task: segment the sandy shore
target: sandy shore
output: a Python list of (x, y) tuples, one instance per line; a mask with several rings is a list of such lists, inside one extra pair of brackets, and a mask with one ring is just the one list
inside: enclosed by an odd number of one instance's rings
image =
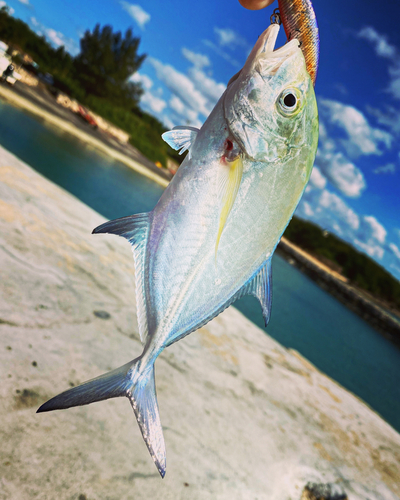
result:
[(54, 102), (54, 110), (65, 115), (64, 117), (58, 116), (55, 112), (51, 112), (42, 105), (45, 104), (49, 105), (49, 102), (44, 102), (40, 105), (40, 95), (29, 88), (24, 89), (28, 95), (32, 96), (37, 102), (18, 93), (8, 86), (0, 85), (0, 97), (15, 106), (25, 110), (37, 116), (58, 128), (74, 136), (114, 159), (123, 163), (143, 175), (165, 187), (168, 185), (169, 181), (162, 176), (153, 171), (142, 163), (130, 157), (104, 141), (84, 131), (70, 120), (67, 119), (70, 112), (65, 113), (61, 107)]
[(167, 449), (167, 478), (161, 480), (144, 445), (129, 404), (124, 398), (48, 414), (35, 414), (37, 407), (56, 393), (123, 364), (141, 353), (136, 316), (132, 257), (128, 242), (110, 235), (91, 235), (91, 230), (105, 219), (0, 147), (0, 267), (3, 271), (0, 286), (0, 422), (0, 499), (140, 499), (300, 500), (307, 482), (328, 484), (351, 500), (399, 500), (400, 490), (400, 435), (365, 404), (315, 368), (300, 356), (284, 348), (231, 307), (203, 328), (167, 349), (157, 361), (156, 375), (159, 402)]

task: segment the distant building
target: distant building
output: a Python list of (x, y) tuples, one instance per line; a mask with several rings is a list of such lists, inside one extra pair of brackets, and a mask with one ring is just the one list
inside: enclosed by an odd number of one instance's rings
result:
[(0, 55), (5, 53), (8, 49), (8, 45), (4, 42), (0, 41)]

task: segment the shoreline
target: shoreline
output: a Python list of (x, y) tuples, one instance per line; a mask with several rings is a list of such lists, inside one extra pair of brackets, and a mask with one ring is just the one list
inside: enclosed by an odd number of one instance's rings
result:
[[(22, 84), (18, 91), (0, 84), (0, 97), (10, 104), (28, 112), (46, 121), (59, 129), (72, 135), (86, 144), (92, 146), (102, 153), (122, 163), (130, 168), (163, 186), (167, 187), (170, 181), (157, 172), (157, 168), (139, 152), (132, 147), (139, 159), (132, 158), (120, 150), (123, 146), (111, 140), (103, 134), (96, 137), (91, 129), (85, 130), (85, 125), (79, 122), (73, 114), (50, 100), (45, 94), (41, 95), (40, 91), (31, 89)], [(278, 246), (278, 253), (290, 263), (295, 265), (319, 286), (328, 292), (367, 322), (380, 333), (400, 348), (400, 322), (390, 316), (380, 304), (367, 296), (349, 284), (345, 278), (282, 236), (281, 241)]]
[(283, 236), (277, 248), (280, 255), (291, 264), (296, 266), (299, 270), (313, 280), (318, 286), (326, 291), (347, 307), (354, 312), (386, 338), (392, 342), (398, 347), (400, 347), (400, 322), (393, 317), (382, 307), (375, 301), (366, 296), (366, 294), (349, 283), (347, 279), (331, 269), (327, 266), (285, 238)]
[(114, 159), (123, 163), (137, 172), (151, 179), (164, 187), (168, 186), (169, 180), (160, 175), (138, 161), (130, 157), (104, 141), (105, 137), (99, 138), (95, 137), (79, 127), (66, 117), (62, 117), (44, 109), (37, 104), (31, 99), (18, 93), (10, 88), (0, 85), (0, 97), (10, 104), (26, 111), (42, 119), (55, 126), (61, 130), (70, 134), (82, 141)]

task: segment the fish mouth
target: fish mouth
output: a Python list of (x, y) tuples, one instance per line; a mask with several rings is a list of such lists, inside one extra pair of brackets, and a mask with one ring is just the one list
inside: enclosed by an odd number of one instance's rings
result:
[[(257, 64), (265, 66), (267, 62), (269, 66), (269, 73), (274, 75), (283, 62), (298, 51), (301, 51), (299, 42), (296, 38), (288, 42), (281, 47), (275, 49), (276, 42), (280, 29), (280, 25), (276, 24), (272, 24), (260, 35), (255, 45), (249, 55), (243, 68), (230, 79), (227, 86), (228, 87), (238, 78), (240, 74), (250, 70)], [(273, 63), (271, 68), (271, 62)]]
[(282, 90), (282, 86), (286, 80), (278, 74), (276, 84), (270, 82), (286, 63), (293, 59), (293, 64), (289, 67), (303, 65), (305, 70), (304, 59), (298, 39), (293, 39), (281, 47), (274, 49), (280, 29), (279, 24), (272, 24), (260, 35), (255, 45), (250, 53), (242, 70), (231, 78), (223, 98), (224, 118), (230, 133), (247, 157), (255, 161), (275, 161), (278, 154), (275, 147), (270, 150), (264, 136), (265, 122), (263, 113), (257, 113), (260, 107), (264, 109), (266, 103), (263, 99), (262, 89), (271, 94), (270, 99), (274, 102)]
[(272, 24), (261, 34), (248, 59), (253, 63), (258, 60), (263, 61), (267, 60), (269, 61), (274, 60), (282, 62), (300, 50), (300, 42), (296, 39), (292, 39), (282, 46), (278, 48), (275, 48), (276, 41), (280, 30), (280, 25), (276, 24)]

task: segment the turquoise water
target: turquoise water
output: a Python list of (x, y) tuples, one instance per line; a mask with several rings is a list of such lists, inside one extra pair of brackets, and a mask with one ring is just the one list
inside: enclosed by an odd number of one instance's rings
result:
[[(400, 432), (400, 351), (361, 319), (281, 258), (276, 255), (273, 260), (273, 304), (271, 320), (267, 330), (270, 335), (286, 347), (294, 348), (324, 372), (360, 397), (379, 413), (395, 428)], [(163, 188), (120, 163), (99, 154), (68, 134), (59, 133), (30, 115), (0, 102), (0, 144), (47, 177), (105, 216), (111, 219), (152, 209), (161, 195)], [(245, 297), (234, 305), (259, 326), (264, 327), (259, 305), (255, 298)]]

